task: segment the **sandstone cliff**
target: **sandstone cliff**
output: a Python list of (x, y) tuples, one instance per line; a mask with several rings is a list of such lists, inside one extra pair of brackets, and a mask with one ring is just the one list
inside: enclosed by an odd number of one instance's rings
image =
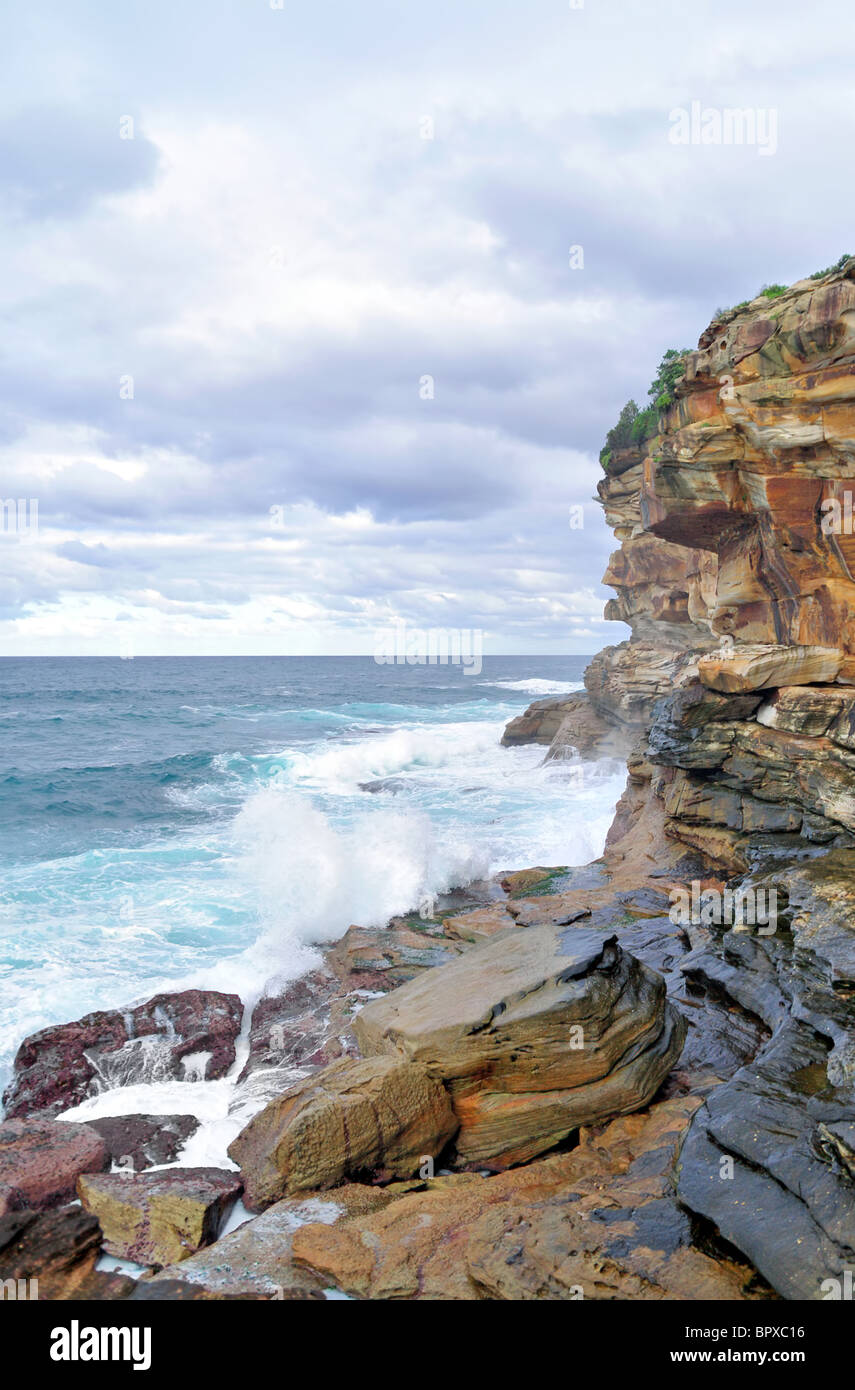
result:
[(594, 658), (585, 680), (597, 713), (642, 734), (629, 763), (630, 781), (610, 835), (607, 862), (613, 871), (645, 846), (649, 857), (671, 869), (671, 883), (776, 894), (776, 922), (751, 931), (697, 912), (684, 925), (691, 949), (679, 969), (702, 1001), (716, 994), (735, 1012), (760, 1021), (769, 1035), (752, 1060), (716, 1085), (694, 1118), (680, 1158), (679, 1194), (682, 1204), (708, 1218), (785, 1296), (811, 1298), (855, 1258), (855, 1007), (855, 937), (851, 916), (855, 876), (855, 594), (852, 501), (855, 490), (855, 258), (838, 270), (720, 315), (703, 334), (653, 435), (640, 445), (612, 451), (598, 493), (620, 544), (604, 578), (618, 592), (605, 611), (631, 625), (631, 640)]

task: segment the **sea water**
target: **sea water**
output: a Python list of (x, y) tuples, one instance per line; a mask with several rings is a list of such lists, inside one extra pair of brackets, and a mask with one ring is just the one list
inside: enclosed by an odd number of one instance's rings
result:
[[(0, 671), (0, 1086), (8, 1079), (13, 1052), (25, 1034), (97, 1009), (124, 1007), (161, 991), (195, 985), (237, 992), (250, 1004), (270, 977), (293, 978), (317, 962), (317, 945), (340, 937), (350, 925), (381, 926), (390, 916), (429, 903), (435, 895), (502, 869), (585, 862), (599, 855), (626, 775), (622, 763), (544, 763), (544, 747), (501, 748), (503, 726), (536, 698), (579, 690), (587, 657), (491, 657), (476, 676), (454, 666), (380, 666), (370, 658), (259, 658), (1, 659)], [(205, 1104), (218, 1108), (218, 1092), (207, 1092)]]

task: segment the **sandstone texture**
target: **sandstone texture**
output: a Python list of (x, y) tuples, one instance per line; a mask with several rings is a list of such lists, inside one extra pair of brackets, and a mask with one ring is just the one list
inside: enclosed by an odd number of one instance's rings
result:
[(303, 1224), (291, 1237), (296, 1264), (358, 1298), (432, 1301), (631, 1299), (736, 1300), (764, 1295), (750, 1268), (722, 1252), (704, 1252), (693, 1245), (689, 1220), (676, 1203), (670, 1181), (679, 1143), (698, 1100), (688, 1098), (656, 1104), (649, 1112), (618, 1119), (596, 1130), (583, 1130), (578, 1148), (486, 1179), (470, 1173), (438, 1178), (402, 1195), (377, 1212), (352, 1216), (329, 1224)]
[[(612, 873), (656, 858), (665, 883), (776, 893), (777, 919), (766, 932), (690, 920), (683, 929), (691, 949), (678, 965), (687, 989), (708, 1015), (712, 998), (763, 1029), (756, 1053), (735, 1071), (720, 1057), (715, 1064), (720, 1083), (703, 1099), (682, 1149), (677, 1180), (682, 1203), (709, 1220), (786, 1298), (821, 1299), (823, 1282), (852, 1264), (855, 1212), (847, 1159), (855, 1077), (855, 968), (851, 926), (855, 861), (855, 763), (851, 738), (855, 641), (851, 491), (855, 486), (855, 372), (853, 368), (855, 260), (841, 270), (721, 315), (702, 336), (655, 434), (642, 446), (613, 452), (598, 491), (622, 547), (605, 577), (619, 595), (607, 613), (631, 623), (632, 639), (594, 660), (585, 680), (604, 716), (622, 721), (646, 679), (652, 689), (668, 652), (672, 672), (651, 695), (606, 854)], [(661, 641), (658, 661), (648, 654), (653, 623)], [(703, 1056), (690, 1035), (683, 1063)]]
[(223, 1222), (242, 1189), (237, 1173), (215, 1168), (174, 1168), (162, 1171), (132, 1175), (121, 1173), (90, 1175), (79, 1179), (78, 1192), (83, 1208), (97, 1218), (103, 1234), (105, 1252), (148, 1266), (163, 1266), (183, 1260), (216, 1239)]
[(405, 1058), (420, 1065), (448, 1088), (460, 1126), (455, 1142), (457, 1164), (501, 1169), (525, 1161), (554, 1146), (581, 1125), (643, 1106), (653, 1096), (679, 1054), (686, 1031), (682, 1017), (666, 1003), (664, 981), (602, 934), (553, 925), (505, 934), (468, 952), (463, 958), (368, 1004), (353, 1024), (363, 1055)]
[(348, 1178), (368, 1176), (376, 1180), (413, 1176), (425, 1159), (436, 1160), (458, 1128), (445, 1088), (420, 1065), (391, 1056), (360, 1060), (339, 1060), (285, 1091), (256, 1115), (229, 1147), (229, 1156), (240, 1165), (247, 1207), (260, 1211), (287, 1194), (335, 1187)]

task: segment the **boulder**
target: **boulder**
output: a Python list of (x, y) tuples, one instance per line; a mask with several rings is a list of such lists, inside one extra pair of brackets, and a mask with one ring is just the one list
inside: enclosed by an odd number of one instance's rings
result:
[(279, 990), (263, 996), (253, 1008), (249, 1033), (249, 1052), (239, 1080), (244, 1083), (254, 1073), (269, 1070), (280, 1070), (293, 1073), (296, 1069), (322, 1066), (342, 1055), (349, 1047), (355, 1052), (355, 1045), (345, 1037), (340, 1036), (345, 1030), (336, 1005), (341, 1003), (336, 997), (341, 994), (339, 982), (330, 970), (320, 969), (308, 973)]
[(229, 1147), (229, 1156), (240, 1165), (245, 1191), (245, 1204), (252, 1210), (261, 1210), (288, 1194), (334, 1187), (349, 1178), (369, 1177), (374, 1180), (411, 1177), (428, 1157), (435, 1160), (453, 1136), (458, 1126), (445, 1090), (422, 1066), (394, 1057), (379, 1057), (366, 1060), (342, 1059), (285, 1091), (255, 1116)]
[(463, 958), (366, 1005), (353, 1026), (364, 1055), (397, 1057), (421, 1064), (448, 1088), (460, 1127), (456, 1141), (457, 1163), (464, 1166), (500, 1169), (524, 1162), (556, 1145), (581, 1126), (641, 1107), (650, 1100), (680, 1054), (686, 1031), (685, 1019), (666, 1000), (663, 978), (622, 950), (615, 936), (552, 924), (512, 933), (471, 949)]
[(194, 1115), (144, 1115), (138, 1114), (96, 1118), (85, 1122), (85, 1126), (95, 1131), (106, 1144), (111, 1163), (129, 1171), (141, 1171), (148, 1168), (174, 1162), (184, 1144), (198, 1129), (199, 1121)]
[(0, 1184), (6, 1189), (5, 1204), (8, 1211), (18, 1208), (45, 1209), (74, 1199), (77, 1180), (82, 1174), (100, 1172), (109, 1166), (109, 1151), (106, 1142), (87, 1125), (61, 1122), (39, 1117), (28, 1119), (12, 1119), (0, 1124)]
[(134, 1009), (92, 1013), (74, 1022), (46, 1028), (24, 1040), (15, 1058), (13, 1081), (3, 1096), (7, 1117), (14, 1118), (38, 1112), (55, 1113), (75, 1106), (94, 1093), (124, 1085), (172, 1079), (215, 1079), (224, 1075), (235, 1060), (235, 1042), (241, 1027), (243, 1009), (239, 996), (195, 989), (173, 994), (161, 994)]
[(150, 1266), (163, 1266), (181, 1261), (216, 1239), (225, 1218), (242, 1190), (237, 1173), (215, 1168), (175, 1168), (151, 1173), (133, 1174), (115, 1173), (83, 1176), (78, 1183), (78, 1192), (84, 1209), (97, 1217), (104, 1235), (104, 1249), (109, 1254)]

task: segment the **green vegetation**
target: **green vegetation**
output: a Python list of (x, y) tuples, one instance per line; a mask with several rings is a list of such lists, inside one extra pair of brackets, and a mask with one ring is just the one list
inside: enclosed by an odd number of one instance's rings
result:
[(648, 393), (651, 404), (641, 411), (633, 399), (623, 407), (616, 425), (607, 433), (606, 442), (599, 456), (601, 466), (607, 471), (614, 450), (642, 443), (657, 432), (659, 415), (670, 406), (675, 398), (676, 385), (683, 375), (689, 349), (678, 350), (673, 348), (666, 351), (660, 363), (656, 376), (650, 386)]
[(812, 273), (809, 278), (816, 280), (834, 272), (839, 271), (850, 257), (850, 253), (844, 253), (834, 264), (823, 269)]
[[(641, 444), (657, 432), (659, 417), (675, 400), (676, 386), (683, 374), (689, 349), (669, 349), (662, 358), (657, 374), (648, 391), (649, 405), (641, 410), (633, 399), (623, 407), (616, 425), (606, 434), (606, 442), (599, 455), (601, 466), (608, 471), (614, 451), (636, 444)], [(789, 286), (778, 283), (762, 285), (755, 298), (774, 300), (786, 293)], [(832, 265), (812, 273), (809, 278), (816, 281), (841, 270), (851, 256), (846, 252)], [(747, 308), (752, 301), (744, 299), (730, 309), (717, 308), (711, 322), (715, 322), (728, 314)]]

